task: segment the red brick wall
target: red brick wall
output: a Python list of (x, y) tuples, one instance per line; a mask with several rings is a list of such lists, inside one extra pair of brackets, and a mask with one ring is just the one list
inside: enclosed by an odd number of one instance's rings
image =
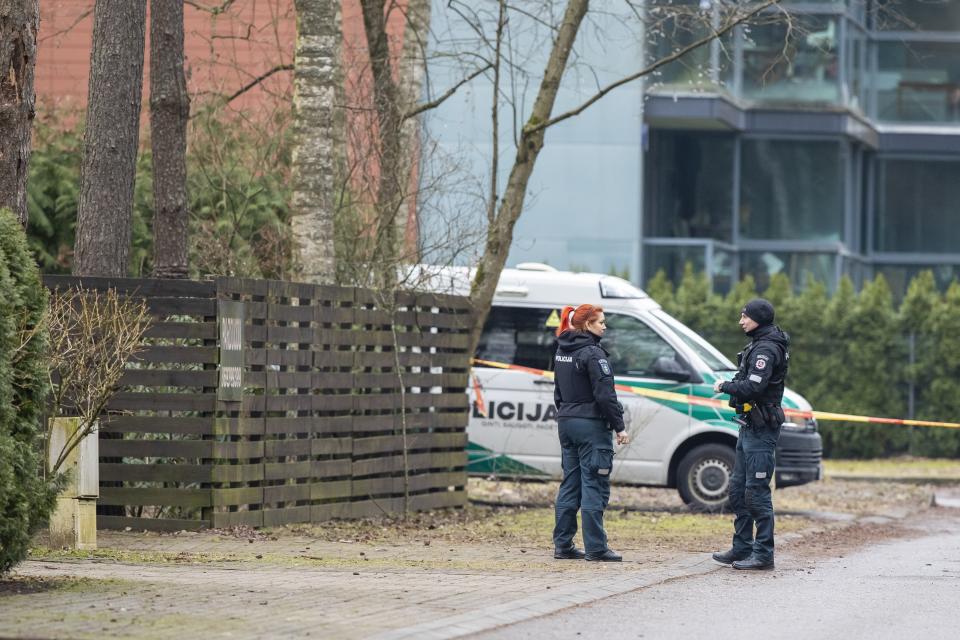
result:
[[(188, 85), (195, 102), (213, 94), (230, 95), (276, 65), (292, 64), (295, 40), (295, 17), (292, 0), (236, 0), (225, 13), (215, 16), (187, 5), (185, 9), (185, 62)], [(41, 4), (41, 19), (36, 77), (37, 99), (43, 107), (56, 106), (83, 107), (86, 102), (93, 17), (93, 0), (44, 0)], [(274, 75), (257, 90), (249, 92), (231, 103), (232, 108), (252, 114), (276, 106), (271, 97), (289, 101), (292, 73), (286, 70)], [(144, 98), (148, 95), (149, 77), (149, 44), (147, 44)], [(219, 6), (222, 0), (198, 0), (206, 6)]]

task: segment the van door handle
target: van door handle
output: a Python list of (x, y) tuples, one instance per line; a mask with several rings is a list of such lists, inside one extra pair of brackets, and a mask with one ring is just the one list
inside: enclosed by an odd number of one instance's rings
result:
[(556, 383), (552, 380), (546, 379), (536, 379), (535, 381), (534, 379), (534, 384), (545, 385), (553, 385)]

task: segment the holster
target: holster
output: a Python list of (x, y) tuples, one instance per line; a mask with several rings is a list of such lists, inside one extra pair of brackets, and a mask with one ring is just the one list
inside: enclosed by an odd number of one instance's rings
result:
[(752, 426), (756, 429), (760, 429), (765, 428), (771, 425), (769, 411), (770, 407), (759, 404), (752, 405), (749, 415)]
[(752, 406), (752, 410), (748, 413), (752, 426), (757, 429), (770, 428), (779, 428), (785, 421), (785, 415), (781, 407), (770, 404), (757, 404)]

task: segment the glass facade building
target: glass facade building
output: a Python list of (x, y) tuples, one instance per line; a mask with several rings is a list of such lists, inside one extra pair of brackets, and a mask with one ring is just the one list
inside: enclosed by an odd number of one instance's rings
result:
[[(664, 66), (644, 80), (617, 89), (579, 115), (549, 129), (514, 236), (509, 262), (543, 261), (559, 268), (620, 274), (642, 286), (660, 270), (678, 281), (687, 262), (708, 273), (715, 289), (723, 292), (748, 273), (763, 287), (775, 273), (787, 273), (798, 288), (811, 276), (833, 288), (847, 274), (858, 284), (875, 274), (884, 273), (899, 296), (914, 273), (930, 267), (941, 284), (960, 274), (960, 0), (788, 0), (781, 4), (791, 18), (787, 25), (779, 12), (736, 29)], [(575, 61), (564, 77), (555, 113), (580, 104), (603, 86), (704, 37), (720, 23), (718, 0), (647, 0), (648, 29), (632, 30), (630, 17), (599, 10), (578, 42)], [(427, 131), (450, 155), (482, 177), (490, 156), (489, 88), (480, 83), (446, 101), (427, 121)], [(529, 111), (538, 77), (529, 74), (509, 79), (517, 108), (503, 109), (518, 119), (501, 128), (501, 185), (516, 152), (514, 132)], [(527, 69), (543, 69), (550, 35), (539, 21), (519, 13), (510, 17), (517, 51), (529, 51)], [(463, 72), (433, 63), (430, 76), (435, 87), (453, 86)], [(448, 27), (452, 38), (468, 36)], [(436, 0), (438, 17), (446, 3)]]
[[(725, 291), (740, 277), (752, 273), (761, 289), (774, 273), (786, 273), (798, 288), (811, 276), (834, 288), (844, 274), (859, 282), (881, 272), (900, 296), (916, 272), (930, 268), (944, 286), (960, 273), (960, 2), (916, 0), (784, 2), (792, 18), (738, 28), (728, 38), (712, 43), (710, 53), (675, 62), (646, 87), (645, 118), (650, 133), (645, 155), (641, 282), (663, 269), (671, 279), (678, 280), (686, 262), (706, 271), (718, 291)], [(664, 0), (661, 4), (690, 5), (690, 14), (712, 11), (711, 0)], [(663, 29), (660, 42), (649, 43), (648, 55), (656, 56), (669, 48), (673, 33)]]

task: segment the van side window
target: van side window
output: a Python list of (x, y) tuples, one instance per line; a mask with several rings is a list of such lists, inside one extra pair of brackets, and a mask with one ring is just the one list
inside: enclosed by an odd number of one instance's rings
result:
[(644, 322), (631, 316), (612, 314), (606, 314), (607, 330), (604, 335), (602, 343), (609, 353), (614, 375), (629, 375), (645, 377), (654, 377), (652, 370), (654, 364), (659, 357), (677, 358), (677, 353), (664, 339)]
[(556, 348), (555, 327), (546, 326), (556, 310), (547, 308), (529, 308), (494, 306), (491, 310), (486, 322), (478, 345), (476, 357), (479, 359), (545, 370), (553, 370), (553, 358)]

